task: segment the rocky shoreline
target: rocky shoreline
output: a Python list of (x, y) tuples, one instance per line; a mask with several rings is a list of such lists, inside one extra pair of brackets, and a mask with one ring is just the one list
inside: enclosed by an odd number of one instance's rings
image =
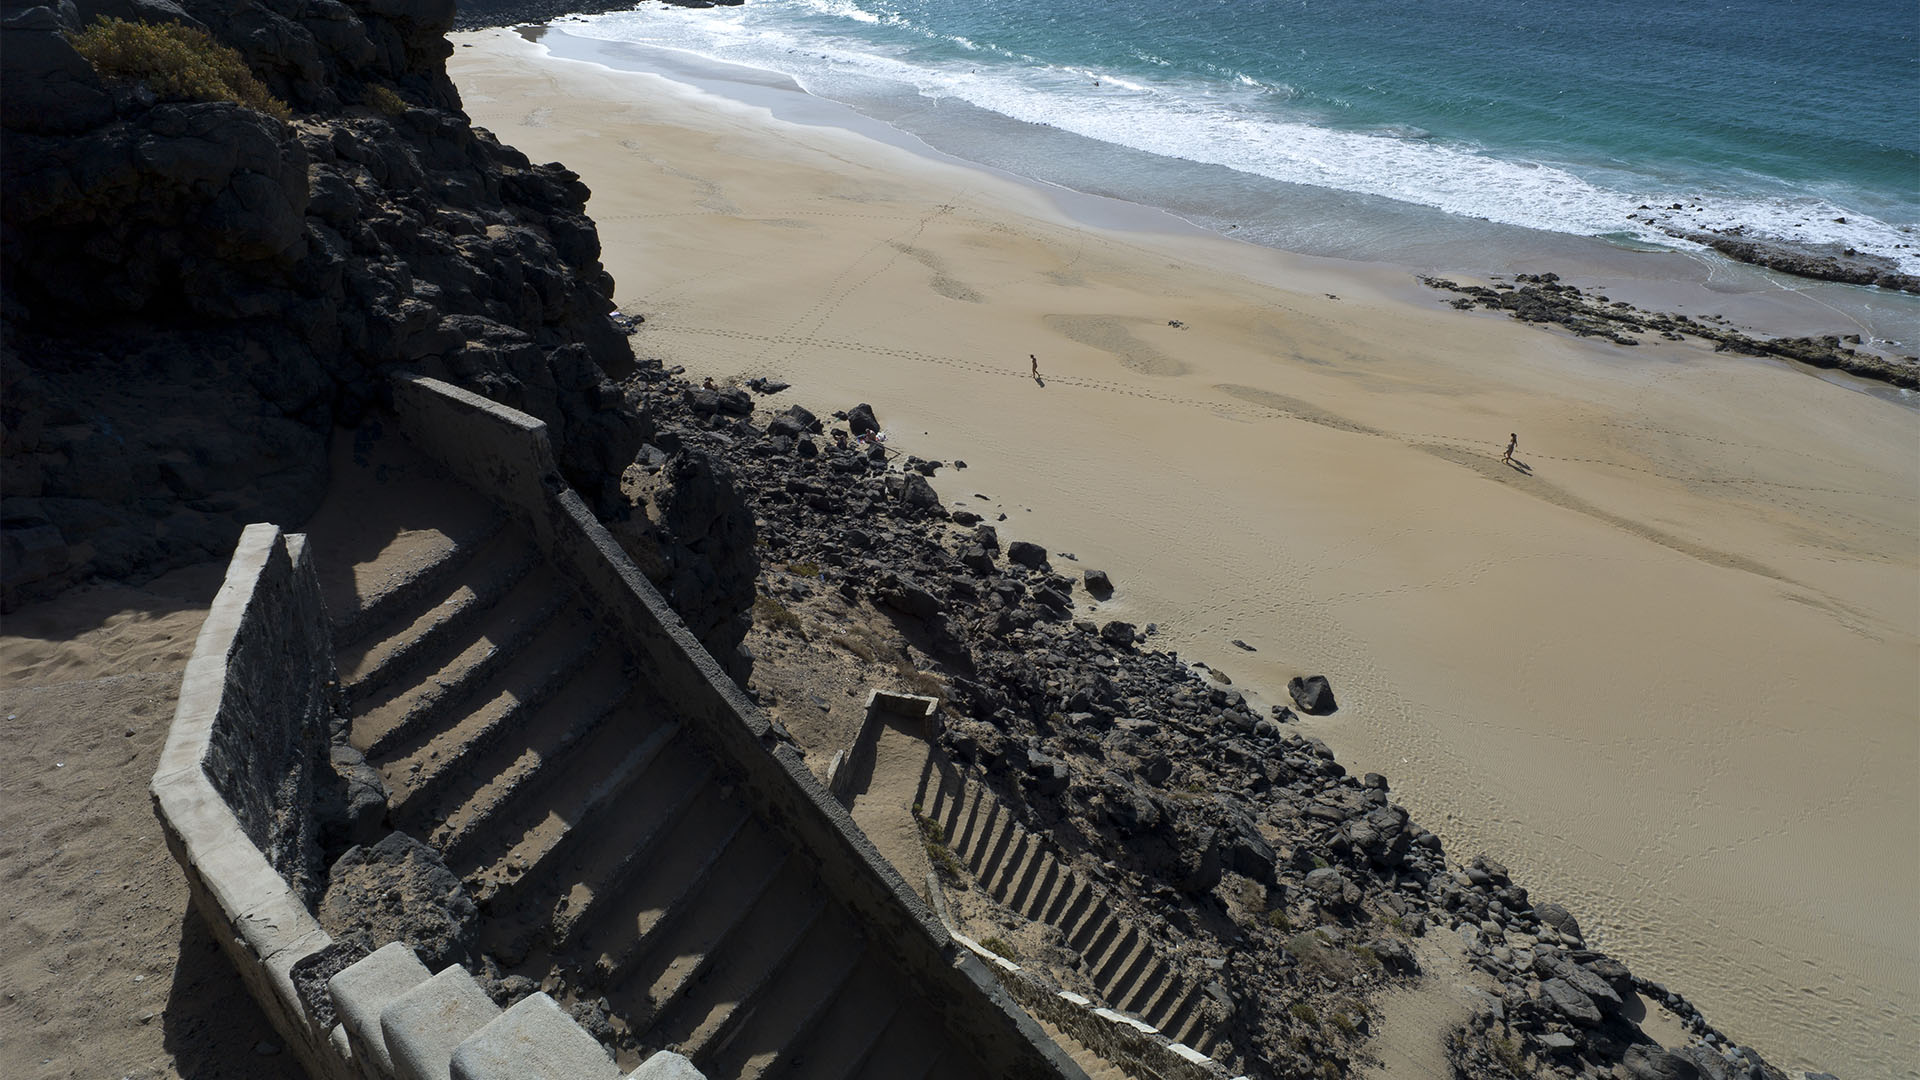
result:
[[(1572, 912), (1534, 899), (1492, 858), (1448, 859), (1440, 839), (1393, 802), (1385, 776), (1351, 777), (1322, 742), (1299, 733), (1289, 706), (1256, 707), (1222, 672), (1153, 648), (1156, 627), (1099, 619), (1100, 602), (1127, 585), (1031, 541), (1009, 537), (977, 511), (985, 494), (943, 502), (928, 478), (962, 467), (846, 440), (877, 423), (865, 404), (824, 421), (804, 408), (756, 398), (746, 386), (696, 387), (658, 360), (644, 360), (626, 387), (657, 425), (628, 480), (690, 470), (716, 478), (709, 506), (683, 520), (755, 520), (758, 569), (735, 558), (730, 574), (756, 573), (753, 691), (773, 707), (781, 668), (821, 664), (820, 650), (863, 652), (873, 677), (939, 695), (946, 708), (940, 747), (952, 761), (980, 770), (999, 801), (1081, 873), (1102, 884), (1184, 976), (1208, 986), (1215, 1018), (1231, 1032), (1232, 1049), (1215, 1048), (1228, 1067), (1260, 1077), (1346, 1076), (1365, 1063), (1381, 991), (1418, 984), (1422, 959), (1438, 944), (1455, 950), (1484, 986), (1468, 1019), (1447, 1037), (1455, 1077), (1547, 1076), (1780, 1080), (1784, 1074), (1716, 1029), (1684, 1000), (1588, 945)], [(808, 629), (853, 616), (883, 621), (897, 632), (883, 653)], [(1677, 1053), (1663, 1050), (1634, 1022), (1652, 1002), (1670, 1011), (1689, 1036)], [(1031, 949), (1021, 962), (1072, 984), (1082, 959), (1062, 941)], [(619, 535), (647, 566), (651, 526), (645, 497)], [(1296, 708), (1332, 711), (1332, 688), (1306, 680), (1293, 689)], [(756, 379), (760, 393), (785, 389)]]
[(1580, 336), (1600, 336), (1622, 346), (1641, 345), (1643, 335), (1655, 335), (1671, 342), (1690, 338), (1714, 343), (1715, 350), (1787, 359), (1825, 369), (1837, 370), (1904, 389), (1920, 388), (1920, 356), (1889, 357), (1855, 349), (1863, 342), (1858, 334), (1786, 338), (1760, 338), (1730, 329), (1719, 316), (1693, 317), (1644, 310), (1562, 282), (1556, 273), (1518, 274), (1511, 283), (1496, 280), (1490, 285), (1463, 285), (1448, 279), (1424, 276), (1419, 280), (1430, 287), (1460, 295), (1450, 302), (1455, 308), (1505, 311), (1519, 321), (1559, 325)]

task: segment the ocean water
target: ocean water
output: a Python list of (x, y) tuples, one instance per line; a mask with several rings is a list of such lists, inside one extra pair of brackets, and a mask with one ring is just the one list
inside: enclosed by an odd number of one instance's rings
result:
[(693, 10), (655, 4), (567, 22), (567, 34), (665, 47), (788, 75), (810, 93), (846, 103), (956, 155), (1048, 182), (1168, 209), (1205, 226), (1304, 253), (1446, 265), (1541, 234), (1593, 238), (1628, 248), (1689, 248), (1666, 229), (1726, 228), (1883, 255), (1920, 274), (1920, 11), (1911, 0), (1850, 0), (1842, 4), (1761, 0), (1675, 5), (1655, 0), (1510, 0), (1501, 4), (1437, 0), (750, 0), (743, 7)]

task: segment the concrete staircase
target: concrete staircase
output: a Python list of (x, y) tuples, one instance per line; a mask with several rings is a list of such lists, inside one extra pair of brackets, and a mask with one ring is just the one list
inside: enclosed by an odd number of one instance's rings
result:
[[(603, 1048), (545, 993), (532, 994), (504, 1010), (495, 1005), (465, 969), (454, 965), (432, 976), (407, 945), (396, 942), (381, 948), (333, 976), (327, 987), (342, 1020), (338, 1031), (359, 1074), (371, 1080), (621, 1080), (624, 1076)], [(665, 1050), (651, 1056), (623, 1080), (705, 1080), (689, 1060)]]
[(1122, 917), (1100, 888), (1055, 857), (1036, 835), (1026, 830), (984, 785), (948, 768), (927, 770), (918, 799), (924, 813), (943, 828), (950, 848), (985, 892), (1026, 919), (1051, 924), (1083, 959), (1082, 973), (1108, 1008), (1143, 1020), (1172, 1039), (1208, 1054), (1221, 1037), (1204, 1010), (1205, 987), (1181, 976), (1166, 959), (1157, 955), (1140, 929)]
[[(525, 531), (401, 445), (384, 445), (335, 466), (339, 494), (308, 527), (334, 625), (340, 677), (353, 712), (352, 740), (389, 784), (392, 825), (436, 845), (482, 907), (482, 947), (512, 971), (539, 980), (559, 973), (571, 996), (605, 997), (642, 1046), (678, 1050), (713, 1080), (772, 1077), (972, 1080), (989, 1072), (944, 1029), (941, 1018), (821, 882), (808, 857), (753, 811), (726, 766), (654, 693), (615, 633), (594, 619), (584, 598), (546, 563)], [(379, 487), (378, 501), (353, 498), (355, 484)]]

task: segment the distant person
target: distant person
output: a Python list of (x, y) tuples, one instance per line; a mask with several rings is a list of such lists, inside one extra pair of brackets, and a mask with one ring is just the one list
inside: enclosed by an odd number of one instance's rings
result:
[(703, 389), (710, 391), (715, 391), (718, 389), (711, 377), (706, 377), (703, 383)]
[(1030, 354), (1031, 368), (1032, 377), (1037, 380), (1041, 377), (1038, 368), (1037, 356)]
[(1510, 433), (1510, 440), (1501, 459), (1503, 463), (1509, 464), (1513, 464), (1513, 455), (1517, 447), (1517, 433)]

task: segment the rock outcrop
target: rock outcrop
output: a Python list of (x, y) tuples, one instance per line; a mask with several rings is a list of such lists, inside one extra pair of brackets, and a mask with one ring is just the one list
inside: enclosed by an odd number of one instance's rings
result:
[[(1778, 1071), (1713, 1028), (1680, 996), (1636, 977), (1621, 962), (1589, 946), (1572, 912), (1534, 899), (1495, 859), (1448, 860), (1440, 839), (1393, 801), (1385, 776), (1351, 776), (1323, 742), (1300, 733), (1285, 705), (1263, 708), (1192, 663), (1151, 646), (1155, 633), (1099, 614), (1103, 592), (1053, 571), (1043, 545), (1006, 536), (959, 505), (923, 505), (908, 484), (936, 464), (897, 454), (892, 462), (760, 414), (745, 417), (688, 407), (689, 389), (657, 361), (642, 361), (631, 388), (648, 399), (661, 439), (724, 461), (760, 527), (759, 671), (777, 673), (779, 663), (823, 664), (822, 650), (869, 648), (832, 628), (879, 618), (899, 630), (894, 655), (873, 651), (872, 678), (902, 677), (945, 702), (937, 756), (965, 774), (924, 781), (921, 827), (932, 863), (953, 888), (982, 892), (1034, 931), (1020, 964), (1188, 1037), (1227, 1068), (1266, 1078), (1351, 1075), (1364, 1059), (1379, 990), (1418, 977), (1426, 938), (1445, 931), (1486, 991), (1482, 1008), (1450, 1034), (1449, 1052), (1456, 1077), (1636, 1075), (1649, 1069), (1692, 1066), (1702, 1075), (1783, 1080)], [(1689, 1045), (1661, 1057), (1631, 1017), (1657, 1003), (1688, 1029)], [(1332, 708), (1332, 692), (1307, 678), (1301, 708)]]
[[(7, 5), (0, 93), (0, 316), (0, 448), (6, 460), (3, 603), (9, 607), (97, 574), (130, 579), (226, 552), (248, 520), (300, 521), (312, 511), (326, 482), (325, 438), (332, 425), (356, 425), (394, 366), (415, 366), (547, 421), (567, 479), (604, 508), (617, 505), (617, 478), (648, 429), (611, 380), (632, 365), (624, 337), (609, 319), (612, 289), (578, 177), (557, 164), (537, 165), (469, 123), (445, 71), (452, 0), (249, 0), (231, 5), (165, 0), (65, 0), (46, 6)], [(66, 38), (99, 14), (193, 26), (237, 50), (255, 76), (291, 110), (288, 122), (228, 101), (162, 100), (145, 83), (103, 79)]]

